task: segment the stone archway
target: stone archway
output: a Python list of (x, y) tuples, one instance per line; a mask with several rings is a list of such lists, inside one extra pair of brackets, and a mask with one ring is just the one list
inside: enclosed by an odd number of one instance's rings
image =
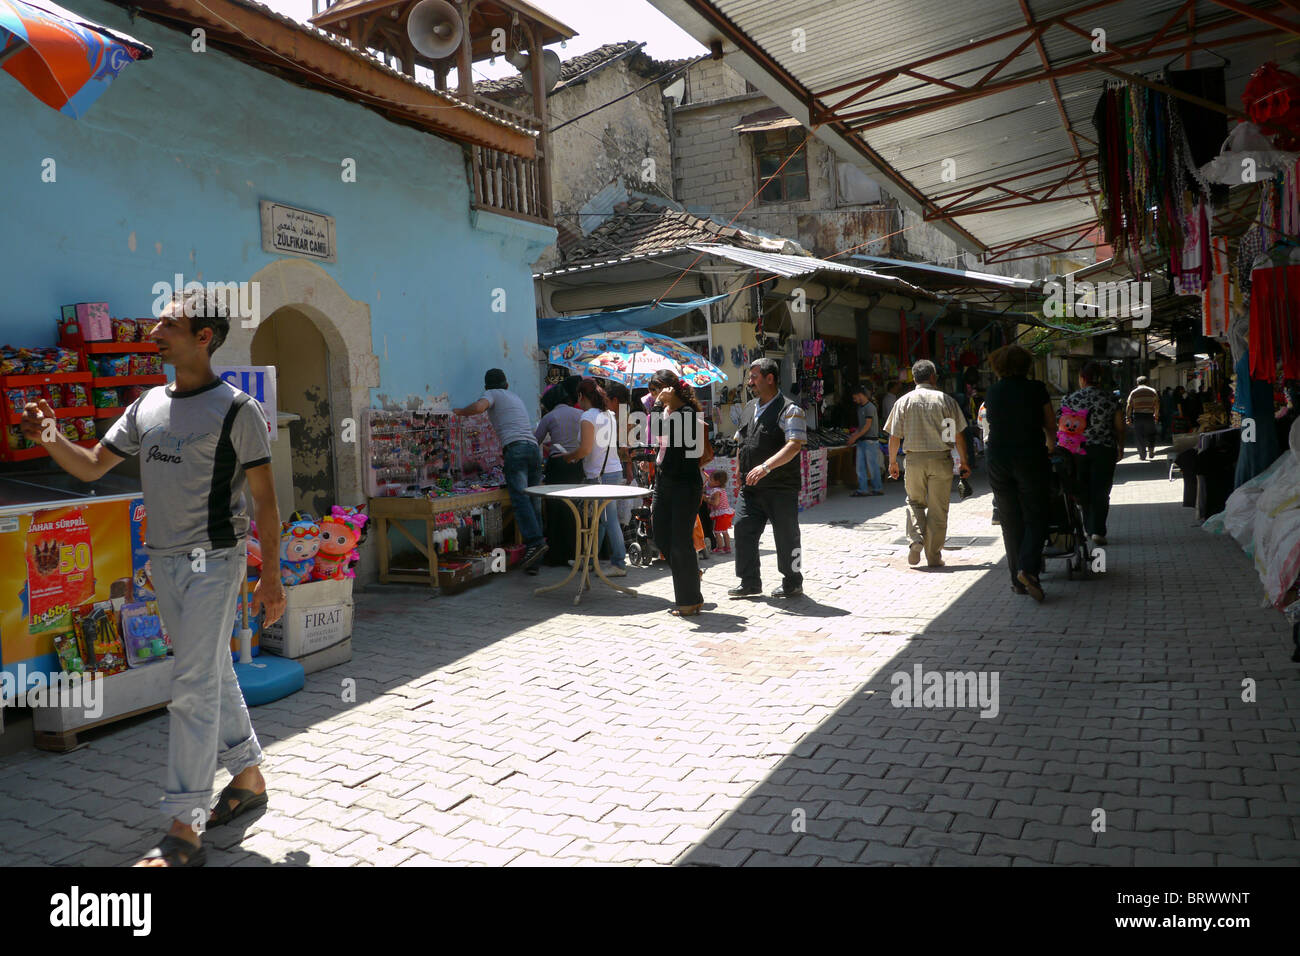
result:
[[(259, 321), (287, 306), (308, 317), (324, 339), (329, 353), (329, 398), (334, 421), (337, 459), (335, 465), (340, 502), (359, 503), (366, 499), (360, 452), (362, 411), (370, 406), (370, 389), (379, 387), (379, 359), (373, 354), (369, 305), (350, 298), (333, 277), (318, 265), (307, 260), (288, 258), (271, 263), (253, 275), (250, 281), (259, 283)], [(251, 364), (251, 349), (255, 328), (245, 328), (237, 321), (233, 323), (227, 340), (215, 357), (217, 364)], [(353, 442), (341, 441), (342, 423), (346, 417), (355, 423)]]

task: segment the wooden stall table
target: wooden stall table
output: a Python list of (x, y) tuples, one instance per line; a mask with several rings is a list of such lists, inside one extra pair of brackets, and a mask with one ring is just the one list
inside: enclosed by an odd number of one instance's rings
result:
[(825, 446), (828, 459), (828, 465), (827, 482), (828, 486), (837, 483), (853, 488), (857, 488), (856, 455), (856, 449), (852, 446)]
[(581, 571), (582, 577), (579, 589), (573, 600), (575, 606), (580, 602), (582, 594), (588, 587), (591, 569), (610, 588), (635, 596), (634, 589), (615, 584), (606, 577), (598, 562), (599, 546), (599, 517), (604, 507), (612, 501), (643, 498), (651, 493), (649, 489), (636, 486), (593, 484), (558, 484), (534, 486), (524, 489), (527, 494), (544, 499), (564, 501), (573, 512), (577, 526), (577, 553), (569, 574), (559, 583), (535, 589), (534, 594), (538, 595), (563, 587)]
[[(379, 561), (379, 580), (383, 583), (427, 583), (434, 587), (438, 586), (437, 552), (434, 543), (437, 515), (449, 512), (461, 513), (492, 504), (502, 505), (502, 535), (509, 526), (513, 528), (515, 543), (520, 540), (508, 490), (502, 488), (483, 492), (434, 498), (422, 497), (378, 497), (368, 499), (367, 512), (374, 523)], [(410, 541), (428, 563), (427, 571), (392, 569), (389, 535), (390, 525)], [(403, 521), (423, 522), (425, 526), (425, 541), (420, 541), (402, 525)]]

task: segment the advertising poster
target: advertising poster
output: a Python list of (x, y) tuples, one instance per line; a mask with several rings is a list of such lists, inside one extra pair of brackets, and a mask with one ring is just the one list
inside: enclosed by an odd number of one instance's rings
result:
[(36, 512), (29, 525), (26, 538), (26, 559), (30, 634), (65, 632), (71, 627), (71, 609), (91, 600), (94, 592), (94, 580), (90, 529), (80, 507)]
[[(56, 674), (60, 668), (55, 648), (55, 637), (72, 629), (33, 630), (32, 621), (41, 611), (31, 599), (28, 562), (30, 538), (34, 549), (36, 541), (30, 531), (33, 523), (46, 524), (59, 521), (58, 516), (73, 513), (80, 514), (85, 531), (76, 530), (77, 541), (65, 536), (63, 544), (72, 544), (71, 563), (73, 570), (63, 601), (53, 600), (49, 593), (42, 599), (46, 604), (107, 602), (112, 596), (115, 581), (119, 590), (134, 573), (127, 499), (43, 511), (38, 514), (8, 515), (0, 523), (0, 669), (14, 675), (18, 664), (25, 664), (27, 671), (39, 669)], [(81, 554), (81, 560), (89, 559), (90, 567), (79, 578), (77, 542), (89, 545)], [(38, 582), (43, 588), (50, 583), (37, 573)], [(74, 594), (85, 595), (78, 601)]]

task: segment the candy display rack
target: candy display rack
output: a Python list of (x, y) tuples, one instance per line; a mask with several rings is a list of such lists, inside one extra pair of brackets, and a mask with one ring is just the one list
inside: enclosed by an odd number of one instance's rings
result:
[[(88, 391), (92, 376), (84, 372), (55, 372), (31, 374), (0, 375), (0, 396), (6, 396), (11, 389), (23, 389), (75, 383), (85, 383)], [(27, 448), (15, 448), (10, 445), (8, 429), (17, 426), (21, 420), (21, 413), (14, 411), (5, 400), (4, 406), (5, 440), (0, 442), (0, 461), (11, 462), (23, 461), (47, 456), (48, 452), (38, 444)], [(95, 410), (91, 406), (55, 407), (54, 412), (56, 419), (75, 418), (91, 418)], [(93, 447), (97, 439), (93, 437), (78, 439), (76, 443), (85, 447)]]

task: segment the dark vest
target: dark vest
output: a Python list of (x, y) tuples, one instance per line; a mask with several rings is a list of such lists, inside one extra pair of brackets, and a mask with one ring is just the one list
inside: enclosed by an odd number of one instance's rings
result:
[[(738, 431), (739, 444), (738, 455), (742, 486), (747, 473), (776, 455), (787, 442), (779, 422), (782, 414), (791, 401), (779, 392), (756, 423), (752, 418), (758, 404), (757, 400), (746, 406), (744, 423)], [(773, 470), (754, 487), (760, 489), (787, 490), (798, 492), (802, 482), (799, 457), (797, 456), (789, 462)]]

